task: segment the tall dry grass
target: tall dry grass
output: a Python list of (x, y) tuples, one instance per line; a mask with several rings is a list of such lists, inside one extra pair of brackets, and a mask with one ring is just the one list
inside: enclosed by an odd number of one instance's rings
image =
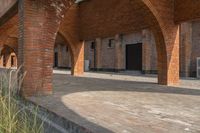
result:
[(25, 74), (20, 73), (20, 68), (16, 70), (6, 70), (0, 71), (0, 133), (43, 133), (43, 123), (37, 117), (37, 111), (38, 113), (37, 107), (30, 111), (32, 112), (26, 110), (26, 105), (21, 106), (22, 104), (20, 103), (21, 99), (19, 95), (20, 93), (21, 85)]

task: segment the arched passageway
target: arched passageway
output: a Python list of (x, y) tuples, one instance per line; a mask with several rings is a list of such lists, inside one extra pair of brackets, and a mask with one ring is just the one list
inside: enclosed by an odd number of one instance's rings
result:
[(17, 56), (15, 50), (10, 47), (6, 45), (4, 45), (0, 50), (0, 67), (5, 68), (17, 68)]
[(58, 34), (56, 38), (56, 40), (54, 48), (54, 68), (63, 69), (71, 69), (71, 57), (72, 59), (71, 54), (71, 48), (70, 48), (68, 43), (64, 40), (60, 34)]
[[(73, 60), (72, 61), (72, 75), (79, 75), (83, 73), (84, 53), (84, 44), (82, 40), (87, 40), (88, 38), (100, 36), (106, 36), (110, 34), (115, 34), (121, 32), (120, 29), (124, 28), (119, 26), (123, 26), (120, 21), (109, 26), (109, 22), (112, 23), (112, 21), (101, 21), (95, 20), (95, 15), (90, 14), (89, 18), (85, 16), (78, 9), (79, 5), (75, 5), (74, 2), (69, 0), (60, 2), (54, 1), (43, 2), (42, 0), (37, 1), (20, 1), (19, 16), (20, 20), (19, 59), (19, 63), (24, 65), (23, 70), (28, 72), (23, 85), (25, 95), (31, 95), (39, 93), (46, 94), (52, 94), (52, 77), (54, 53), (54, 45), (57, 33), (59, 32), (67, 41), (71, 48)], [(133, 0), (125, 2), (129, 2), (132, 7), (130, 12), (135, 21), (131, 21), (134, 26), (133, 30), (140, 30), (149, 27), (154, 34), (155, 38), (158, 57), (158, 83), (166, 85), (177, 84), (179, 80), (179, 65), (178, 61), (179, 59), (178, 55), (179, 51), (179, 29), (178, 25), (175, 25), (173, 19), (173, 2), (168, 0), (159, 1), (153, 0)], [(83, 2), (89, 5), (85, 7), (80, 7), (87, 11), (91, 11), (90, 4), (87, 3), (97, 4), (100, 8), (103, 3), (112, 3), (124, 2), (119, 0), (103, 1), (94, 0), (94, 1)], [(87, 20), (89, 19), (97, 21), (97, 26), (85, 23), (83, 18), (89, 22), (95, 22)], [(31, 5), (35, 5), (39, 8), (35, 8)], [(79, 15), (81, 15), (82, 19), (79, 19)], [(37, 32), (41, 34), (31, 34)], [(30, 64), (30, 60), (34, 65), (34, 66)], [(88, 29), (88, 25), (93, 27), (89, 28)], [(46, 13), (46, 17), (42, 15)], [(82, 27), (84, 23), (86, 27)], [(95, 10), (95, 9), (92, 5), (92, 9)], [(102, 2), (99, 5), (98, 2)], [(103, 20), (105, 19), (99, 18)]]
[[(26, 96), (37, 94), (52, 94), (52, 82), (53, 70), (54, 50), (54, 46), (56, 38), (58, 31), (66, 39), (70, 46), (74, 45), (73, 46), (72, 51), (73, 62), (72, 60), (72, 69), (73, 75), (78, 75), (83, 73), (83, 49), (84, 43), (79, 38), (77, 33), (76, 35), (73, 29), (69, 30), (66, 28), (61, 28), (61, 23), (64, 17), (66, 19), (66, 11), (74, 4), (74, 0), (51, 1), (49, 0), (44, 2), (43, 0), (37, 1), (20, 1), (19, 14), (20, 29), (19, 48), (19, 64), (23, 64), (22, 70), (27, 72), (26, 76), (23, 83), (23, 94)], [(32, 5), (39, 7), (37, 8), (33, 7)], [(31, 34), (33, 33), (41, 33), (39, 34)], [(71, 21), (74, 18), (70, 18)], [(63, 31), (67, 29), (67, 32)], [(42, 14), (46, 14), (45, 16)]]
[(156, 40), (156, 44), (158, 60), (158, 82), (159, 84), (170, 85), (178, 84), (179, 82), (179, 25), (174, 23), (174, 5), (172, 0), (167, 1), (167, 0), (162, 1), (150, 0), (142, 0), (143, 4), (148, 8), (151, 15), (148, 16), (154, 16), (151, 18), (154, 25), (151, 29), (153, 32)]
[[(82, 38), (88, 40), (100, 37), (113, 36), (119, 33), (129, 33), (132, 31), (137, 31), (149, 28), (153, 33), (156, 41), (156, 45), (158, 58), (158, 83), (166, 85), (174, 84), (178, 84), (179, 80), (179, 59), (178, 55), (179, 51), (179, 25), (175, 24), (173, 18), (174, 14), (173, 1), (169, 1), (165, 0), (164, 1), (148, 0), (126, 0), (122, 1), (116, 0), (112, 0), (108, 1), (104, 0), (100, 1), (94, 0), (92, 1), (87, 1), (83, 2), (80, 6), (80, 12), (82, 27)], [(114, 5), (115, 3), (115, 8), (110, 8)], [(100, 9), (103, 9), (107, 12), (104, 12)], [(117, 9), (120, 12), (116, 12)], [(122, 8), (122, 6), (125, 7), (127, 8)]]
[[(66, 49), (70, 55), (70, 59), (68, 64), (69, 64), (71, 71), (71, 75), (76, 76), (82, 75), (84, 72), (84, 42), (82, 41), (73, 41), (75, 40), (71, 37), (70, 33), (62, 30), (62, 26), (59, 30), (58, 34), (57, 35), (56, 41), (67, 44), (67, 45)], [(62, 25), (64, 25), (63, 23)]]

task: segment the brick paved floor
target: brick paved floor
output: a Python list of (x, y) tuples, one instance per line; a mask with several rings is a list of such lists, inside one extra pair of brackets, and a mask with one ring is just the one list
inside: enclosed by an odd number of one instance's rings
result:
[(150, 75), (145, 76), (137, 73), (129, 73), (125, 72), (121, 73), (85, 73), (85, 75), (81, 77), (73, 77), (69, 75), (69, 72), (56, 70), (54, 76), (54, 93), (50, 96), (35, 97), (29, 98), (33, 101), (56, 113), (89, 129), (97, 133), (200, 133), (200, 80), (190, 78), (181, 80), (181, 85), (173, 87), (161, 86), (156, 84), (156, 76)]

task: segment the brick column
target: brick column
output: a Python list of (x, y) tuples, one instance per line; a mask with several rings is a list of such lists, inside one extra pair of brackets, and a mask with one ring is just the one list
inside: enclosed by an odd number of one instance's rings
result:
[(118, 71), (122, 70), (123, 68), (123, 55), (122, 40), (121, 35), (117, 34), (115, 37), (115, 43), (116, 41), (115, 46), (115, 70)]
[(180, 62), (181, 76), (188, 77), (190, 76), (191, 60), (192, 44), (192, 23), (190, 22), (185, 23), (181, 24), (181, 37), (180, 41), (181, 39), (180, 45), (181, 43), (180, 48)]
[(102, 48), (101, 50), (102, 46), (102, 44), (101, 40), (102, 42), (101, 38), (96, 38), (95, 45), (95, 54), (94, 52), (95, 56), (95, 64), (94, 68), (98, 70), (102, 68), (101, 63), (102, 65), (102, 57), (101, 59), (102, 55), (101, 56)]
[[(53, 64), (54, 46), (57, 33), (60, 22), (63, 17), (65, 12), (69, 5), (69, 3), (62, 3), (62, 1), (42, 0), (19, 0), (19, 25), (20, 29), (19, 34), (20, 34), (19, 43), (19, 57), (18, 61), (19, 61), (18, 65), (23, 65), (22, 71), (27, 73), (23, 83), (23, 87), (22, 91), (24, 96), (29, 96), (39, 94), (39, 95), (46, 94), (52, 94), (52, 80)], [(68, 2), (67, 0), (63, 2)]]
[[(178, 84), (179, 82), (179, 29), (179, 25), (174, 23), (174, 4), (172, 1), (166, 0), (159, 1), (159, 5), (157, 0), (143, 0), (140, 2), (143, 2), (146, 7), (151, 11), (153, 17), (152, 17), (150, 21), (151, 21), (155, 24), (151, 26), (151, 30), (154, 34), (155, 38), (157, 51), (158, 65), (158, 83), (160, 84), (167, 85), (171, 85)], [(151, 15), (147, 15), (144, 17), (151, 17)]]
[[(82, 75), (84, 72), (84, 41), (81, 40), (79, 35), (80, 31), (80, 17), (78, 13), (79, 13), (79, 6), (77, 5), (72, 5), (69, 10), (67, 10), (65, 17), (60, 26), (59, 31), (60, 35), (62, 35), (66, 40), (70, 49), (71, 55), (71, 74), (75, 76), (78, 75)], [(72, 1), (74, 0), (70, 0)]]
[[(177, 26), (168, 26), (168, 27), (164, 34), (164, 39), (162, 35), (162, 34), (158, 29), (156, 34), (154, 33), (156, 41), (157, 48), (158, 68), (158, 83), (164, 85), (175, 85), (179, 84), (179, 26), (175, 25)], [(153, 29), (152, 30), (153, 32)]]
[(74, 44), (76, 47), (77, 48), (73, 50), (75, 50), (72, 54), (72, 66), (71, 71), (72, 75), (76, 76), (83, 75), (84, 71), (84, 43), (85, 42), (82, 41), (78, 42)]
[(144, 73), (146, 73), (150, 72), (151, 68), (151, 46), (152, 48), (151, 41), (151, 34), (150, 30), (146, 29), (142, 31), (142, 40), (143, 44), (142, 49), (142, 69)]
[(167, 85), (175, 85), (179, 84), (180, 75), (179, 60), (179, 44), (180, 30), (178, 25), (177, 25), (172, 28), (171, 33), (169, 30), (169, 36), (166, 37), (169, 37), (168, 40), (166, 39), (167, 58), (167, 68), (168, 66), (167, 71), (168, 69), (167, 76)]

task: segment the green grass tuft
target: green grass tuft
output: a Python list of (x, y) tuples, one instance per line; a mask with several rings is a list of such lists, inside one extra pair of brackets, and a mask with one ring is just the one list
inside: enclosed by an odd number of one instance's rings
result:
[(20, 73), (20, 68), (17, 70), (8, 70), (0, 72), (0, 133), (42, 133), (44, 132), (43, 128), (43, 124), (42, 121), (37, 118), (37, 114), (38, 110), (37, 107), (32, 110), (31, 109), (31, 113), (27, 111), (25, 107), (20, 106), (20, 95), (19, 97), (22, 82), (25, 75)]

